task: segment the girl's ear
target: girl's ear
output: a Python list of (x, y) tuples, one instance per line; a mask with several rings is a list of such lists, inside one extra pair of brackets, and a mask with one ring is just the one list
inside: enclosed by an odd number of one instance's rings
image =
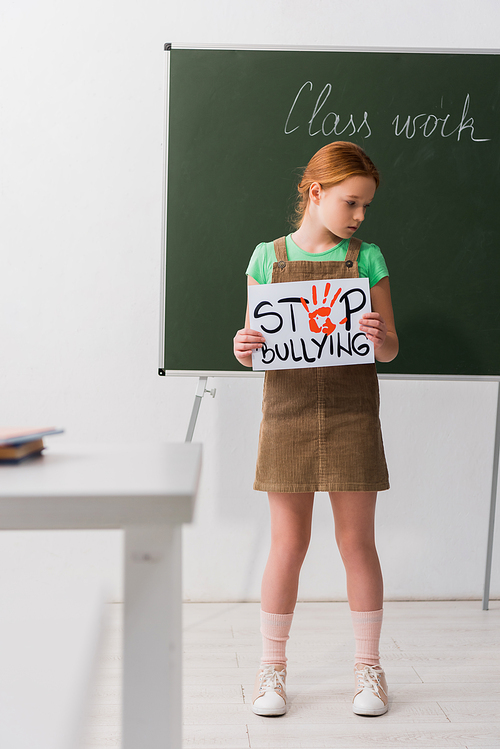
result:
[(309, 189), (309, 197), (312, 202), (317, 205), (319, 204), (321, 197), (322, 189), (321, 185), (317, 182), (313, 182)]

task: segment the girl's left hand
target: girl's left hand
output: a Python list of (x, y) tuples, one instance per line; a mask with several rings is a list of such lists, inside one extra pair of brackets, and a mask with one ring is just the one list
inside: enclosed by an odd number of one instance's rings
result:
[(387, 335), (387, 327), (385, 321), (379, 313), (375, 312), (371, 312), (369, 313), (365, 313), (360, 319), (360, 330), (365, 333), (368, 339), (373, 342), (375, 351), (376, 350), (383, 346)]

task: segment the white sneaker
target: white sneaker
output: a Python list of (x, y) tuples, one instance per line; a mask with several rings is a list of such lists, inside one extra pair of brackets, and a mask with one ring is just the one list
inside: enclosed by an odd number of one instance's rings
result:
[(255, 714), (265, 716), (277, 716), (286, 713), (286, 668), (281, 665), (263, 664), (257, 675), (255, 685), (252, 701), (252, 709)]
[(359, 715), (376, 716), (384, 714), (388, 709), (388, 690), (387, 683), (384, 671), (380, 665), (374, 666), (358, 663), (355, 667), (356, 689), (353, 701), (353, 712)]

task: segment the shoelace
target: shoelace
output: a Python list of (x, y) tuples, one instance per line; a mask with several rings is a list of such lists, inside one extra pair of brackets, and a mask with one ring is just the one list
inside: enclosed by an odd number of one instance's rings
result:
[(380, 682), (380, 673), (370, 666), (366, 666), (360, 671), (356, 671), (359, 689), (369, 688), (380, 698), (380, 690), (386, 694)]
[(285, 690), (285, 685), (284, 681), (286, 674), (285, 668), (279, 672), (275, 670), (273, 666), (266, 666), (262, 672), (260, 678), (260, 689), (265, 692), (269, 691), (273, 691), (280, 685), (283, 690)]

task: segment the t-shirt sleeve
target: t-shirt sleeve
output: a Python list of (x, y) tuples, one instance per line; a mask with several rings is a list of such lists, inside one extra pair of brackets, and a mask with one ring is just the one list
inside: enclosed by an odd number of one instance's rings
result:
[(367, 254), (368, 275), (371, 288), (383, 278), (389, 276), (387, 265), (380, 249), (377, 245), (371, 244), (369, 247), (369, 251)]
[[(252, 255), (245, 273), (252, 277), (260, 284), (265, 284), (270, 282), (270, 277), (269, 260), (266, 243), (260, 243), (255, 249)], [(272, 272), (272, 262), (271, 264), (271, 274)]]

